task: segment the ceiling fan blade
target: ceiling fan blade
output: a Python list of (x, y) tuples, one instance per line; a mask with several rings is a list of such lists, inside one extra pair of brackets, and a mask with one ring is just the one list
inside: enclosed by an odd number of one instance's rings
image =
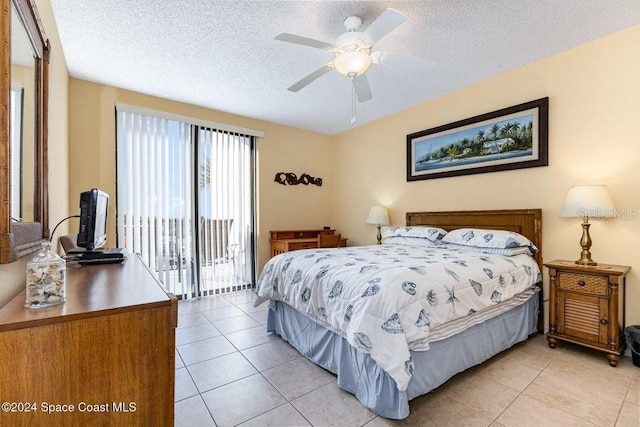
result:
[(392, 8), (387, 8), (374, 22), (370, 24), (363, 34), (364, 39), (373, 45), (375, 43), (408, 19), (406, 15)]
[(374, 62), (384, 65), (397, 65), (405, 67), (409, 67), (420, 70), (420, 72), (429, 73), (435, 69), (437, 64), (435, 61), (429, 59), (413, 56), (399, 54), (395, 54), (383, 52), (375, 52), (371, 55), (377, 58)]
[(287, 89), (292, 92), (296, 92), (303, 88), (325, 74), (331, 71), (332, 69), (330, 66), (326, 65), (308, 75), (294, 84)]
[(372, 94), (370, 86), (366, 74), (362, 74), (359, 76), (354, 77), (353, 83), (355, 87), (356, 95), (359, 102), (364, 102), (372, 99)]
[(326, 50), (332, 51), (336, 48), (332, 44), (322, 41), (309, 38), (288, 33), (281, 33), (275, 37), (276, 40), (283, 41), (295, 44)]

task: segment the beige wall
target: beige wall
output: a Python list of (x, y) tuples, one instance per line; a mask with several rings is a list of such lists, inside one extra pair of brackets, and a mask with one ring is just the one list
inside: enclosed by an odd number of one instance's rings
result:
[[(70, 115), (73, 119), (70, 125), (70, 191), (69, 212), (78, 212), (77, 194), (95, 186), (115, 197), (115, 121), (114, 106), (116, 102), (247, 128), (264, 131), (264, 138), (258, 138), (258, 238), (259, 262), (260, 268), (269, 257), (269, 230), (303, 227), (321, 227), (329, 224), (331, 213), (331, 196), (335, 189), (332, 178), (331, 138), (327, 136), (220, 112), (76, 79), (70, 79)], [(284, 186), (273, 182), (276, 172), (293, 172), (300, 176), (303, 172), (324, 179), (323, 186)], [(115, 246), (115, 203), (111, 203), (108, 242), (108, 246)]]
[[(34, 0), (51, 46), (49, 84), (49, 204), (50, 232), (58, 221), (67, 215), (68, 197), (68, 165), (67, 161), (68, 127), (68, 73), (50, 2), (46, 0)], [(0, 307), (16, 295), (25, 285), (25, 274), (26, 263), (30, 255), (11, 264), (5, 265), (0, 265)], [(61, 226), (56, 233), (56, 237), (66, 232), (66, 226)]]
[[(389, 207), (392, 225), (404, 225), (406, 212), (469, 209), (543, 208), (543, 256), (546, 261), (579, 258), (581, 228), (578, 220), (557, 217), (568, 188), (580, 184), (607, 184), (616, 207), (628, 216), (611, 220), (594, 220), (591, 228), (593, 259), (600, 262), (630, 265), (632, 270), (627, 283), (627, 324), (640, 323), (640, 247), (635, 245), (640, 238), (640, 131), (637, 124), (640, 116), (640, 25), (554, 56), (339, 135), (334, 138), (334, 181), (349, 182), (349, 186), (336, 186), (333, 196), (333, 224), (350, 237), (351, 244), (375, 243), (375, 227), (364, 223), (371, 205), (380, 204)], [(406, 135), (415, 132), (547, 96), (549, 97), (549, 167), (411, 182), (406, 182)]]
[[(638, 99), (640, 92), (640, 59), (634, 46), (640, 45), (640, 25), (344, 133), (330, 137), (74, 79), (69, 80), (49, 1), (35, 0), (52, 45), (49, 155), (50, 159), (50, 215), (52, 226), (61, 218), (77, 211), (78, 192), (95, 186), (115, 195), (114, 106), (115, 101), (263, 131), (265, 135), (258, 143), (258, 211), (259, 267), (268, 259), (268, 230), (331, 226), (350, 239), (350, 245), (374, 243), (376, 228), (364, 223), (369, 208), (376, 203), (389, 207), (393, 225), (403, 224), (406, 211), (431, 210), (517, 208), (539, 207), (543, 209), (544, 260), (577, 258), (580, 229), (578, 221), (558, 218), (558, 213), (569, 185), (599, 183), (608, 185), (617, 208), (625, 211), (628, 217), (594, 222), (592, 229), (594, 260), (633, 266), (627, 288), (627, 323), (640, 323), (640, 284), (638, 280), (640, 251), (633, 243), (640, 235), (637, 216), (640, 212), (640, 193), (636, 190), (640, 177), (640, 132), (635, 124), (640, 114)], [(405, 134), (546, 96), (550, 97), (549, 167), (406, 183)], [(24, 259), (0, 268), (0, 306), (24, 286)], [(324, 186), (282, 186), (272, 181), (276, 172), (306, 173), (324, 178)], [(76, 228), (77, 222), (61, 228), (57, 236)], [(112, 220), (110, 242), (114, 242)]]

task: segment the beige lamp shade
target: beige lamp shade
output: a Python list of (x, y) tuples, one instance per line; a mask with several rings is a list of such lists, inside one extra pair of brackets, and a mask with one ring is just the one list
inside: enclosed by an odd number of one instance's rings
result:
[(592, 245), (592, 241), (589, 232), (590, 225), (589, 218), (606, 218), (615, 217), (616, 211), (607, 189), (606, 185), (585, 185), (570, 187), (563, 206), (560, 213), (560, 217), (575, 217), (583, 219), (582, 226), (583, 231), (580, 243), (582, 249), (580, 257), (575, 263), (581, 265), (598, 265), (592, 260), (590, 249)]
[(570, 187), (559, 215), (561, 217), (596, 218), (611, 218), (616, 216), (616, 211), (606, 185), (583, 185)]
[(384, 226), (389, 225), (389, 219), (387, 209), (383, 207), (375, 206), (370, 209), (366, 222), (369, 224), (374, 224), (380, 226)]

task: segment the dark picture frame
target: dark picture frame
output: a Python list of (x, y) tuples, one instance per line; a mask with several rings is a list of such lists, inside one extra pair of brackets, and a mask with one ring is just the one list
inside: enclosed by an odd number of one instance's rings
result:
[(544, 166), (548, 166), (548, 97), (517, 105), (407, 135), (407, 181), (413, 181)]

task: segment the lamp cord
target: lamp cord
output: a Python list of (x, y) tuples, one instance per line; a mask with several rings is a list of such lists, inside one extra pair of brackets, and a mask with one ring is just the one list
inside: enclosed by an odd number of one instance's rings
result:
[(72, 218), (80, 218), (80, 215), (73, 215), (63, 219), (59, 222), (57, 224), (54, 228), (50, 236), (49, 241), (51, 242), (57, 228), (65, 221)]

